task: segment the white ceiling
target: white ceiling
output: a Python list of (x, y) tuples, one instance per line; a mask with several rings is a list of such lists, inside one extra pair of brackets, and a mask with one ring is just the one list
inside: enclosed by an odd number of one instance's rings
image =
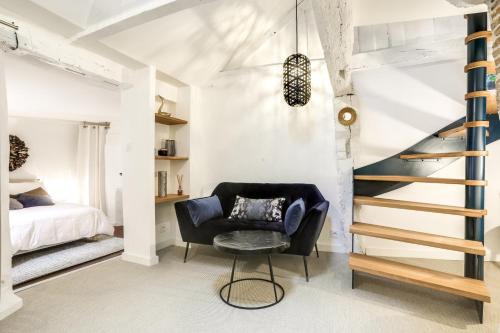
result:
[(286, 19), (290, 14), (294, 17), (295, 0), (281, 0), (277, 1), (261, 0), (222, 0), (190, 9), (140, 25), (105, 38), (100, 41), (110, 47), (128, 55), (145, 63), (152, 64), (162, 71), (182, 81), (192, 84), (202, 84), (208, 81), (212, 76), (226, 67), (238, 65), (263, 44), (276, 32), (284, 27), (290, 21)]
[[(217, 72), (283, 62), (287, 55), (294, 51), (295, 21), (294, 8), (296, 0), (72, 0), (0, 0), (0, 4), (8, 11), (66, 37), (74, 36), (72, 40), (76, 44), (126, 65), (139, 64), (155, 65), (161, 72), (185, 83), (201, 85), (208, 82)], [(446, 0), (353, 0), (353, 21), (356, 26), (456, 15), (465, 11), (452, 5)], [(300, 51), (313, 59), (323, 57), (310, 4), (310, 0), (299, 0), (300, 5)], [(466, 11), (473, 11), (478, 8), (470, 8)]]

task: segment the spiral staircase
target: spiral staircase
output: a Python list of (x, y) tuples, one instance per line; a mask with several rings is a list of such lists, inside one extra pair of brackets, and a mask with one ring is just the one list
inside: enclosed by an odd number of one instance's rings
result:
[[(465, 39), (468, 62), (464, 69), (467, 74), (467, 91), (465, 98), (467, 105), (467, 112), (466, 116), (440, 130), (397, 155), (354, 171), (354, 204), (358, 206), (373, 206), (463, 216), (465, 220), (464, 238), (455, 238), (353, 221), (350, 231), (353, 236), (353, 249), (356, 235), (380, 238), (456, 251), (464, 253), (464, 275), (460, 276), (351, 252), (349, 263), (352, 273), (352, 283), (354, 289), (356, 280), (356, 271), (453, 294), (474, 300), (481, 323), (483, 319), (483, 302), (491, 302), (491, 296), (484, 282), (484, 257), (486, 253), (484, 245), (484, 218), (487, 214), (484, 204), (484, 192), (487, 185), (485, 174), (486, 145), (500, 139), (500, 124), (495, 97), (491, 97), (486, 88), (486, 74), (495, 72), (495, 65), (487, 60), (487, 43), (492, 34), (487, 28), (487, 13), (467, 14), (468, 35)], [(465, 186), (465, 207), (379, 198), (377, 196), (415, 182)], [(461, 157), (465, 157), (466, 171), (465, 179), (435, 178), (429, 176)]]

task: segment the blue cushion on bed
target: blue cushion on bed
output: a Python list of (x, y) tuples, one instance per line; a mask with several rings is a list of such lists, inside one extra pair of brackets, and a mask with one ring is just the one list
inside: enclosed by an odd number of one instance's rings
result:
[(54, 205), (54, 203), (49, 195), (37, 195), (27, 194), (23, 193), (18, 196), (17, 199), (24, 207), (25, 208), (27, 208), (39, 206), (49, 206)]
[(288, 236), (289, 236), (296, 232), (305, 214), (305, 204), (302, 198), (300, 198), (293, 202), (288, 208), (285, 215), (284, 224), (285, 230)]
[(223, 215), (222, 207), (219, 199), (215, 194), (215, 196), (197, 199), (187, 201), (187, 207), (192, 220), (195, 226), (198, 226), (203, 223), (209, 220), (216, 218), (222, 217)]
[(17, 200), (11, 197), (10, 199), (9, 206), (9, 210), (18, 210), (24, 208), (23, 204), (21, 203)]

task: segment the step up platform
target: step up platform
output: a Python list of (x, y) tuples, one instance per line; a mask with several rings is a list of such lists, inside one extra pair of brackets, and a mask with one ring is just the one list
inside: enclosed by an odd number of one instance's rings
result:
[(354, 204), (363, 205), (384, 207), (429, 212), (437, 213), (473, 217), (481, 217), (487, 215), (487, 210), (481, 209), (472, 209), (461, 207), (444, 205), (425, 203), (390, 199), (369, 197), (365, 196), (354, 196)]
[(431, 234), (401, 229), (377, 225), (358, 222), (354, 222), (350, 228), (350, 232), (354, 234), (385, 239), (409, 243), (456, 251), (483, 256), (486, 254), (485, 249), (482, 243), (478, 241), (467, 240)]
[(409, 176), (387, 175), (355, 175), (354, 178), (355, 180), (370, 181), (386, 181), (391, 182), (424, 183), (447, 184), (461, 185), (478, 186), (486, 186), (488, 181), (482, 180), (470, 180), (458, 179), (446, 178), (424, 177)]
[(483, 302), (491, 303), (491, 297), (484, 281), (464, 277), (423, 268), (359, 254), (351, 253), (349, 260), (349, 266), (354, 271), (362, 272), (406, 283), (429, 288)]

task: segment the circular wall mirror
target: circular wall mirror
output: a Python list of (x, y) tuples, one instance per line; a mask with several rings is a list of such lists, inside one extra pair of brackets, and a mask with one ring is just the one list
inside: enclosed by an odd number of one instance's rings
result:
[(349, 126), (355, 123), (355, 122), (357, 118), (357, 114), (355, 110), (351, 107), (345, 107), (343, 108), (342, 108), (338, 115), (338, 119), (341, 124), (345, 126)]

